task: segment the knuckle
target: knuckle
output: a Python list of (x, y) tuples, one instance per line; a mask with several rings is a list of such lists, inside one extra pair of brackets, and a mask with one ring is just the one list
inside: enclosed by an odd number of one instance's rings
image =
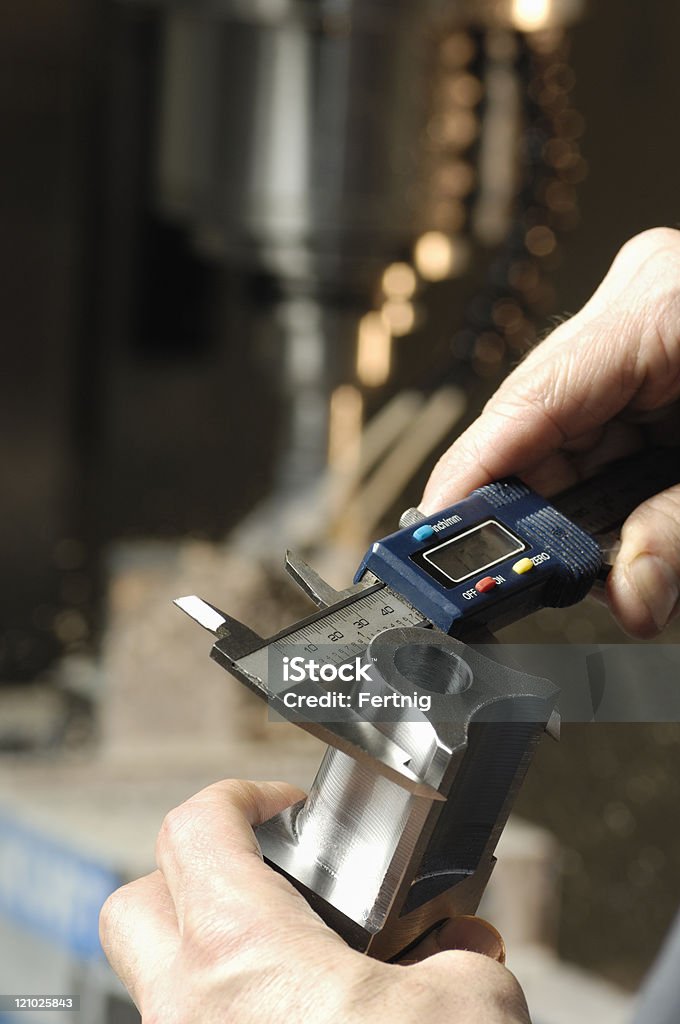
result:
[(630, 289), (629, 304), (636, 333), (641, 337), (645, 363), (657, 368), (658, 375), (664, 376), (672, 372), (677, 359), (678, 340), (680, 336), (680, 231), (673, 228), (654, 228), (636, 236), (622, 247), (614, 264), (615, 269), (621, 266), (629, 279)]
[(645, 263), (651, 259), (656, 259), (661, 254), (668, 255), (675, 252), (680, 259), (680, 231), (674, 228), (666, 227), (655, 227), (644, 231), (632, 237), (620, 248), (618, 256), (629, 259), (634, 263)]
[(632, 238), (621, 249), (613, 265), (628, 268), (634, 295), (638, 298), (636, 304), (646, 311), (653, 307), (651, 312), (657, 316), (669, 306), (672, 310), (680, 293), (680, 231), (673, 228), (654, 228)]
[(187, 834), (192, 830), (193, 818), (192, 802), (189, 800), (169, 811), (164, 817), (157, 837), (156, 848), (157, 855), (161, 856), (166, 851), (175, 847), (186, 839)]
[(214, 793), (226, 798), (229, 802), (233, 802), (237, 804), (247, 804), (252, 800), (253, 792), (253, 784), (245, 780), (229, 778), (210, 787), (207, 792)]
[(100, 935), (103, 942), (108, 939), (116, 929), (121, 917), (124, 913), (129, 901), (129, 885), (125, 885), (116, 890), (109, 895), (105, 901), (100, 911), (99, 920)]
[(157, 837), (156, 848), (157, 858), (165, 852), (191, 840), (200, 828), (201, 822), (213, 812), (216, 799), (238, 806), (247, 806), (252, 800), (252, 784), (236, 779), (228, 779), (208, 786), (181, 804), (171, 809), (164, 817)]
[(200, 806), (204, 808), (211, 805), (222, 805), (227, 804), (244, 813), (251, 810), (257, 803), (257, 797), (258, 793), (256, 785), (249, 781), (235, 778), (229, 778), (212, 784), (193, 797), (196, 807)]

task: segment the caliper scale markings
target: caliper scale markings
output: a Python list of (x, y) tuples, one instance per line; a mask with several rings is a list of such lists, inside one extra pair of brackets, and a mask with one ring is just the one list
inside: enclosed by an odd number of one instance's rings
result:
[(425, 624), (424, 617), (388, 587), (381, 587), (338, 607), (330, 607), (303, 626), (277, 637), (257, 650), (238, 660), (236, 668), (251, 679), (267, 686), (271, 653), (275, 651), (283, 657), (287, 648), (294, 646), (302, 648), (311, 655), (323, 647), (324, 662), (336, 665), (363, 653), (372, 639), (385, 629)]
[(283, 652), (287, 645), (293, 644), (315, 649), (321, 646), (328, 647), (323, 653), (334, 663), (338, 664), (347, 658), (363, 651), (373, 637), (383, 629), (399, 626), (412, 626), (424, 621), (423, 617), (388, 588), (382, 588), (338, 609), (329, 609), (326, 615), (300, 629), (295, 630), (276, 640), (271, 646)]

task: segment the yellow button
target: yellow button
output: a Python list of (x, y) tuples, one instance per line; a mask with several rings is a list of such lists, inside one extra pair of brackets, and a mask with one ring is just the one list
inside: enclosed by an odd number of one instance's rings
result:
[(529, 558), (523, 558), (514, 564), (512, 568), (515, 573), (519, 574), (523, 574), (533, 569), (534, 565), (533, 561)]

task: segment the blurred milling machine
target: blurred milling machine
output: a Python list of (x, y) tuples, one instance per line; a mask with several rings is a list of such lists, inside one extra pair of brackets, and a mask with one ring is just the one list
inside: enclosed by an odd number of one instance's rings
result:
[[(574, 0), (225, 0), (221, 2), (156, 3), (162, 22), (155, 196), (162, 215), (186, 227), (198, 253), (266, 277), (269, 283), (265, 350), (283, 398), (284, 420), (273, 503), (280, 518), (282, 500), (303, 508), (329, 463), (360, 474), (361, 431), (367, 416), (390, 396), (377, 392), (391, 377), (393, 340), (418, 328), (417, 290), (425, 283), (457, 277), (473, 258), (475, 239), (488, 252), (504, 241), (517, 248), (512, 232), (523, 172), (519, 141), (528, 118), (520, 86), (527, 59), (520, 43), (524, 29), (548, 56), (559, 46), (560, 28), (579, 11)], [(392, 462), (393, 481), (382, 480), (380, 514), (465, 411), (461, 393), (441, 392), (416, 444)], [(410, 434), (423, 405), (414, 395), (374, 428), (372, 447), (385, 453), (401, 430)], [(429, 395), (450, 377), (450, 350), (444, 357), (417, 355), (408, 382)], [(503, 369), (504, 351), (489, 337), (478, 347), (497, 373)], [(460, 361), (456, 380), (468, 387)], [(335, 488), (332, 502), (336, 515), (339, 496)]]

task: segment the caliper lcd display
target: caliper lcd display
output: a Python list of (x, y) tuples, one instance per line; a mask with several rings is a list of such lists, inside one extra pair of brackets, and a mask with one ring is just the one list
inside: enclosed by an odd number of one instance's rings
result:
[(425, 552), (423, 558), (456, 584), (472, 576), (525, 549), (525, 545), (515, 535), (495, 521), (490, 520), (472, 529), (449, 540)]

